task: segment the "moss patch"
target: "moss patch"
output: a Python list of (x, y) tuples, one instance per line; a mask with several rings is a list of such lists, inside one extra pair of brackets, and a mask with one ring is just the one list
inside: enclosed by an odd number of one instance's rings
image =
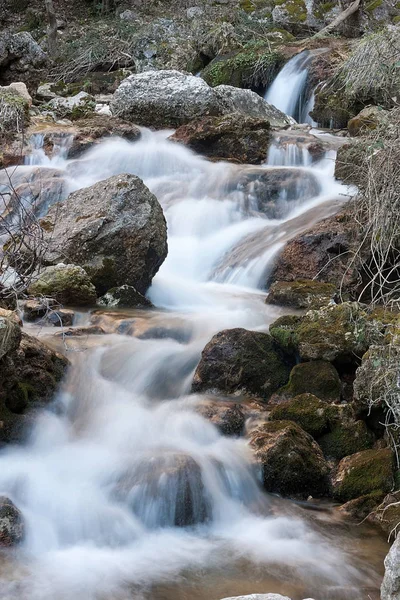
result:
[(340, 462), (337, 475), (334, 484), (334, 497), (341, 501), (347, 501), (368, 494), (375, 491), (384, 492), (389, 492), (393, 485), (392, 453), (390, 449), (387, 448), (378, 450), (368, 450), (346, 457)]
[(315, 396), (309, 393), (306, 393), (295, 397), (291, 400), (279, 405), (272, 410), (270, 414), (270, 421), (279, 421), (286, 420), (295, 422), (305, 431), (315, 438), (322, 435), (328, 429), (329, 421), (329, 412), (330, 406), (323, 402)]
[(340, 460), (349, 455), (371, 448), (374, 442), (374, 436), (367, 428), (366, 424), (362, 420), (351, 423), (340, 424), (330, 432), (323, 436), (319, 440), (319, 444), (326, 457)]
[(290, 374), (289, 383), (278, 390), (277, 395), (286, 398), (292, 398), (305, 393), (312, 394), (324, 402), (336, 402), (340, 400), (341, 392), (341, 384), (339, 376), (334, 366), (325, 361), (312, 361), (310, 362), (300, 363), (293, 368)]

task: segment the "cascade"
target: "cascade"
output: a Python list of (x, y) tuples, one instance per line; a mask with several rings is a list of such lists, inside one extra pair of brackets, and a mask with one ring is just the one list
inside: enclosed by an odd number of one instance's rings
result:
[[(190, 384), (203, 347), (217, 331), (235, 326), (264, 331), (282, 310), (265, 304), (263, 289), (270, 263), (283, 244), (318, 220), (332, 214), (346, 198), (347, 189), (333, 179), (334, 153), (329, 151), (321, 162), (311, 166), (307, 155), (294, 149), (271, 151), (266, 165), (254, 166), (209, 162), (186, 148), (167, 139), (171, 132), (143, 132), (140, 141), (106, 140), (90, 150), (80, 160), (69, 161), (59, 152), (56, 165), (63, 171), (68, 190), (83, 188), (117, 173), (132, 173), (140, 176), (161, 202), (168, 224), (169, 252), (148, 293), (156, 308), (131, 314), (148, 321), (148, 331), (164, 328), (176, 334), (164, 337), (103, 336), (99, 346), (75, 360), (67, 381), (50, 410), (41, 413), (25, 446), (7, 448), (0, 453), (0, 492), (12, 498), (27, 519), (28, 529), (23, 546), (0, 571), (0, 588), (6, 600), (127, 600), (134, 597), (176, 598), (178, 582), (201, 600), (234, 595), (235, 583), (244, 591), (283, 591), (299, 598), (321, 593), (334, 600), (342, 598), (342, 589), (347, 589), (352, 598), (361, 598), (358, 588), (367, 581), (374, 585), (374, 568), (363, 566), (350, 552), (351, 540), (336, 539), (333, 533), (323, 529), (325, 513), (315, 525), (297, 505), (265, 494), (260, 488), (258, 474), (243, 438), (222, 437), (215, 427), (195, 411), (202, 397), (190, 393)], [(38, 152), (35, 159), (46, 164), (46, 159)]]

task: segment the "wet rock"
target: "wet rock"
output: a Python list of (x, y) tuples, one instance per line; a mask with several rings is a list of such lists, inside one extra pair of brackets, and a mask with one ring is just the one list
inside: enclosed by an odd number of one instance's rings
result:
[(338, 424), (328, 433), (317, 440), (324, 454), (327, 458), (331, 458), (339, 460), (349, 455), (372, 448), (374, 441), (374, 436), (368, 429), (364, 421), (358, 420), (359, 421)]
[(206, 117), (191, 122), (178, 128), (170, 139), (184, 144), (196, 152), (209, 157), (221, 159), (229, 159), (244, 163), (255, 164), (265, 162), (270, 140), (270, 124), (267, 120), (243, 116), (239, 121), (236, 114), (232, 114), (221, 117)]
[(28, 289), (29, 294), (35, 296), (43, 296), (52, 298), (62, 304), (67, 304), (79, 306), (91, 305), (96, 302), (96, 290), (85, 270), (82, 267), (71, 264), (66, 265), (61, 263), (54, 266), (48, 266), (41, 271), (38, 278)]
[(320, 282), (312, 280), (300, 280), (293, 282), (276, 282), (272, 284), (268, 292), (266, 303), (275, 305), (286, 306), (299, 309), (318, 309), (330, 303), (335, 293), (335, 286), (332, 284)]
[(242, 392), (254, 394), (266, 400), (284, 383), (288, 380), (290, 371), (290, 364), (283, 356), (281, 352), (271, 337), (265, 333), (250, 331), (240, 328), (221, 331), (215, 335), (204, 349), (193, 379), (192, 390), (196, 392), (211, 391), (215, 390), (229, 393)]
[(381, 600), (398, 600), (400, 593), (400, 571), (399, 567), (400, 563), (400, 534), (398, 534), (384, 562), (385, 568), (385, 573), (381, 588)]
[(332, 408), (336, 413), (336, 407), (332, 407), (312, 394), (308, 393), (304, 393), (275, 407), (271, 412), (269, 417), (271, 421), (293, 421), (314, 438), (318, 438), (328, 430), (332, 416)]
[(339, 402), (341, 395), (341, 382), (337, 371), (333, 365), (326, 361), (315, 360), (298, 364), (291, 370), (289, 381), (285, 386), (279, 389), (274, 397), (278, 401), (286, 400), (304, 394), (312, 394), (321, 400), (327, 403)]
[(227, 86), (209, 87), (207, 83), (200, 78), (177, 71), (146, 71), (129, 77), (121, 83), (114, 95), (110, 107), (113, 115), (132, 121), (138, 124), (160, 128), (165, 127), (177, 127), (201, 117), (210, 116), (220, 116), (235, 113), (252, 117), (266, 119), (274, 126), (286, 126), (291, 123), (291, 119), (264, 101), (260, 96), (249, 90), (243, 90)]
[(147, 188), (140, 179), (132, 175), (122, 174), (100, 182), (92, 186), (73, 193), (63, 202), (52, 207), (46, 218), (41, 221), (44, 239), (49, 244), (45, 258), (48, 264), (67, 260), (85, 269), (99, 294), (104, 294), (112, 287), (127, 285), (134, 286), (140, 293), (144, 294), (167, 254), (167, 240), (165, 219), (161, 207), (156, 198)]
[(268, 278), (267, 284), (277, 281), (297, 281), (303, 279), (314, 279), (332, 284), (337, 287), (354, 285), (354, 269), (348, 269), (349, 253), (354, 246), (356, 235), (356, 225), (354, 219), (347, 212), (342, 212), (320, 222), (307, 231), (289, 241), (285, 246)]
[(39, 180), (38, 177), (33, 176), (31, 182), (27, 183), (22, 183), (15, 187), (7, 207), (7, 218), (11, 220), (15, 223), (19, 218), (23, 219), (24, 214), (21, 215), (21, 202), (28, 206), (36, 218), (40, 218), (46, 215), (50, 207), (54, 204), (63, 200), (67, 195), (67, 183), (62, 177), (51, 177), (51, 173), (48, 178), (44, 172), (44, 178)]
[(215, 400), (204, 399), (196, 407), (196, 412), (216, 426), (223, 435), (239, 435), (243, 432), (245, 421), (245, 415), (240, 405), (229, 401)]
[(392, 451), (389, 448), (365, 450), (343, 458), (339, 464), (336, 475), (333, 480), (333, 494), (336, 499), (345, 502), (376, 491), (383, 492), (389, 492), (393, 485)]
[(130, 141), (134, 141), (139, 139), (141, 134), (139, 128), (129, 122), (101, 114), (96, 114), (89, 117), (79, 119), (74, 122), (74, 137), (71, 146), (68, 151), (68, 158), (77, 158), (88, 149), (105, 138), (112, 137), (118, 137)]
[(57, 337), (65, 338), (74, 337), (83, 337), (91, 335), (103, 335), (106, 333), (103, 328), (98, 325), (89, 325), (89, 326), (69, 328), (68, 330), (53, 334)]
[[(148, 527), (160, 527), (173, 526), (184, 527), (202, 523), (209, 519), (211, 515), (211, 507), (203, 484), (201, 469), (197, 462), (189, 455), (177, 452), (166, 451), (161, 455), (148, 457), (144, 456), (117, 484), (116, 494), (119, 499), (125, 501), (140, 520)], [(152, 509), (148, 510), (149, 505)]]
[(36, 338), (23, 333), (19, 347), (0, 359), (0, 443), (19, 442), (24, 438), (26, 427), (30, 424), (32, 411), (42, 407), (52, 399), (69, 364), (66, 358), (48, 347)]
[(55, 310), (50, 310), (46, 316), (45, 321), (46, 324), (55, 326), (56, 327), (69, 327), (73, 325), (75, 314), (73, 310), (62, 308)]
[(384, 497), (380, 497), (379, 505), (377, 506), (378, 502), (368, 513), (368, 521), (380, 526), (387, 536), (396, 532), (396, 528), (400, 522), (400, 491), (394, 491)]
[(307, 498), (309, 495), (316, 496), (326, 495), (328, 491), (328, 468), (320, 448), (313, 438), (294, 423), (289, 421), (271, 421), (254, 430), (250, 434), (250, 446), (253, 450), (256, 461), (261, 464), (264, 487), (267, 491), (281, 494), (286, 496)]
[(269, 594), (253, 594), (241, 596), (225, 598), (221, 600), (291, 600), (289, 597), (283, 596), (279, 594), (271, 593), (267, 593)]
[(376, 106), (368, 106), (361, 110), (359, 114), (348, 121), (348, 128), (350, 135), (355, 136), (365, 134), (375, 129), (379, 126), (384, 126), (389, 124), (388, 111)]
[(50, 298), (43, 298), (39, 299), (31, 299), (26, 301), (22, 303), (23, 317), (26, 322), (32, 322), (36, 321), (45, 317), (47, 313), (53, 309), (57, 304), (54, 299)]
[(152, 306), (151, 302), (144, 296), (137, 291), (133, 286), (125, 285), (119, 287), (113, 288), (107, 291), (105, 295), (98, 299), (97, 304), (101, 306), (110, 307), (148, 307)]
[(10, 499), (4, 496), (0, 496), (0, 547), (11, 547), (17, 545), (23, 541), (25, 534), (25, 523), (21, 512)]
[(54, 98), (48, 102), (49, 109), (55, 113), (59, 117), (63, 119), (66, 118), (74, 120), (87, 116), (89, 114), (94, 112), (96, 104), (93, 96), (85, 92), (79, 92), (78, 94), (66, 98), (60, 97)]

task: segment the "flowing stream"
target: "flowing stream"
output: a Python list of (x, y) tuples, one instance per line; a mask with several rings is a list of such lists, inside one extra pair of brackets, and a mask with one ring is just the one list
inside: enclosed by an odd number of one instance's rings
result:
[[(68, 348), (73, 364), (65, 385), (52, 406), (39, 417), (25, 446), (5, 448), (0, 455), (0, 492), (12, 498), (27, 519), (28, 529), (24, 546), (0, 560), (0, 588), (3, 600), (126, 600), (130, 598), (211, 600), (251, 592), (281, 592), (297, 600), (309, 596), (337, 599), (377, 597), (380, 563), (387, 547), (369, 528), (359, 527), (356, 532), (323, 502), (313, 510), (263, 493), (244, 438), (222, 437), (213, 425), (195, 411), (204, 398), (190, 394), (190, 383), (202, 349), (215, 332), (234, 326), (267, 331), (269, 323), (283, 312), (266, 304), (264, 287), (273, 259), (288, 239), (338, 210), (349, 191), (333, 179), (334, 152), (328, 152), (320, 162), (312, 164), (306, 151), (278, 148), (261, 167), (209, 162), (167, 138), (170, 132), (144, 132), (137, 143), (109, 139), (90, 150), (79, 160), (67, 161), (60, 151), (55, 166), (41, 155), (41, 140), (36, 140), (36, 165), (41, 163), (43, 178), (48, 168), (57, 167), (71, 192), (117, 173), (132, 173), (141, 177), (162, 203), (168, 225), (169, 252), (148, 293), (155, 310), (101, 311), (83, 316), (85, 322), (129, 320), (134, 330), (132, 335), (92, 336), (94, 346), (83, 353), (80, 344)], [(34, 166), (18, 167), (21, 176)]]

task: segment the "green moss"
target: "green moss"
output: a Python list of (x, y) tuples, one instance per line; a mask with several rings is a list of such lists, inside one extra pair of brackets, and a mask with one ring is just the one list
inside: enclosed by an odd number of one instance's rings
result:
[(233, 55), (221, 56), (215, 59), (203, 70), (202, 75), (203, 79), (212, 87), (225, 84), (237, 87), (248, 87), (262, 85), (267, 85), (271, 83), (283, 62), (283, 58), (280, 53), (272, 51), (264, 46), (258, 47), (251, 46)]
[(393, 17), (392, 21), (393, 25), (394, 23), (395, 25), (400, 23), (400, 15)]
[(270, 412), (270, 421), (292, 421), (296, 423), (305, 431), (315, 438), (323, 434), (328, 429), (329, 421), (329, 412), (331, 407), (312, 394), (306, 393), (295, 397), (289, 401), (277, 406)]
[(366, 450), (345, 458), (339, 463), (338, 477), (334, 487), (334, 495), (338, 500), (347, 501), (370, 493), (375, 491), (384, 492), (389, 492), (393, 484), (392, 453), (390, 449), (387, 448), (378, 450)]
[(283, 350), (289, 354), (295, 354), (297, 351), (298, 340), (297, 339), (297, 331), (302, 319), (300, 316), (292, 315), (285, 315), (276, 320), (272, 325), (271, 323), (269, 330), (270, 334), (276, 342)]
[(302, 309), (303, 308), (311, 308), (315, 309), (329, 304), (335, 292), (335, 287), (333, 284), (320, 282), (312, 280), (299, 280), (294, 282), (278, 281), (271, 286), (266, 302), (270, 304), (285, 306)]
[(275, 0), (275, 6), (280, 6), (285, 9), (291, 21), (297, 23), (301, 23), (306, 21), (307, 15), (307, 9), (304, 0)]
[(321, 400), (327, 402), (336, 402), (340, 400), (341, 392), (341, 384), (339, 376), (333, 365), (325, 361), (311, 361), (296, 365), (291, 371), (289, 381), (287, 385), (278, 390), (277, 394), (283, 397), (291, 398), (306, 393), (312, 394)]
[(319, 444), (327, 458), (332, 458), (340, 460), (346, 456), (371, 448), (374, 442), (374, 437), (363, 421), (355, 421), (357, 422), (341, 424), (325, 435), (319, 440)]
[(330, 1), (332, 2), (325, 2), (318, 5), (316, 7), (313, 12), (315, 16), (319, 19), (323, 19), (324, 16), (328, 13), (336, 6), (336, 2)]

